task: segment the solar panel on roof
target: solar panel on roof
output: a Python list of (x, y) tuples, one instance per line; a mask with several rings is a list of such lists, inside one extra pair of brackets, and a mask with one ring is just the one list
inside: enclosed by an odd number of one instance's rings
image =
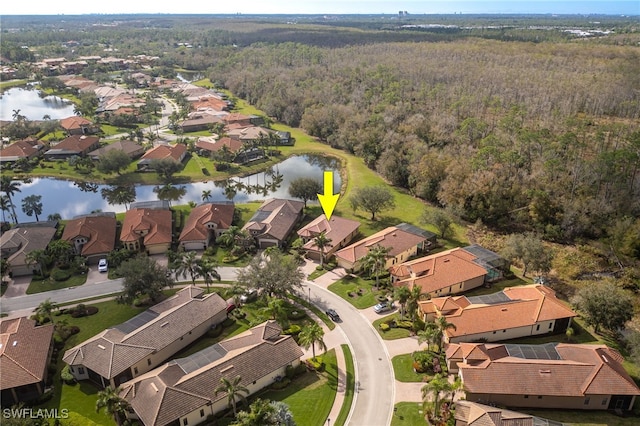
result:
[(509, 355), (515, 357), (526, 359), (553, 360), (560, 360), (561, 358), (555, 348), (555, 343), (548, 343), (543, 345), (528, 345), (508, 344), (504, 345)]
[(206, 348), (185, 358), (176, 359), (175, 361), (182, 369), (187, 374), (214, 362), (224, 357), (227, 352), (223, 347), (218, 344), (215, 344)]
[(150, 322), (154, 320), (159, 314), (152, 311), (148, 310), (139, 314), (125, 322), (114, 327), (116, 329), (126, 334), (130, 333)]
[(497, 304), (506, 303), (512, 300), (502, 292), (477, 296), (466, 297), (473, 304), (486, 304), (490, 305)]

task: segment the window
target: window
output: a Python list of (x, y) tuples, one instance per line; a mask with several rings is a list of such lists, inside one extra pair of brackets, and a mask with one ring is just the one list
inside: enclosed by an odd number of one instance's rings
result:
[(586, 397), (584, 401), (584, 405), (589, 405), (590, 401), (590, 397)]
[(138, 373), (138, 368), (136, 367), (134, 367), (134, 374), (137, 375)]
[(192, 333), (192, 331), (188, 331), (190, 332), (187, 334), (191, 335)]
[(606, 406), (608, 402), (608, 398), (603, 398), (602, 402), (601, 403), (602, 406)]
[(496, 334), (496, 331), (493, 331), (493, 334)]
[(539, 331), (540, 330), (540, 326), (539, 323), (536, 327), (536, 331)]
[(149, 359), (147, 359), (147, 363), (149, 367), (151, 364), (151, 360)]
[(504, 328), (503, 333), (506, 333), (506, 329), (505, 330)]
[(182, 424), (183, 422), (183, 426), (187, 426), (188, 424), (188, 419), (186, 418), (184, 418)]
[(541, 396), (536, 397), (539, 399), (540, 399), (544, 398)]
[(527, 399), (529, 398), (529, 395), (524, 395), (524, 398)]
[(81, 374), (85, 374), (84, 368), (83, 367), (79, 367), (78, 371), (80, 375)]
[(205, 413), (204, 409), (201, 409), (200, 412), (200, 417), (204, 417)]
[(553, 324), (551, 323), (550, 322), (548, 328), (551, 329)]

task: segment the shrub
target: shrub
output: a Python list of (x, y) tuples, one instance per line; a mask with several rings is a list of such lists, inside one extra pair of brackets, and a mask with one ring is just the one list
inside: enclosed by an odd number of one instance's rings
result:
[(322, 271), (325, 269), (321, 266), (319, 265), (317, 266), (316, 266), (315, 270), (318, 271)]
[(293, 310), (289, 312), (287, 316), (289, 320), (299, 320), (305, 317), (306, 315), (304, 311), (300, 310)]
[(416, 372), (421, 373), (427, 372), (433, 368), (433, 358), (434, 360), (433, 354), (426, 351), (416, 351), (411, 355), (414, 361), (413, 366)]
[(386, 302), (387, 300), (387, 299), (386, 295), (383, 295), (381, 294), (376, 297), (379, 302)]
[(205, 176), (209, 176), (210, 174), (210, 173), (206, 167), (202, 167), (201, 170), (201, 171)]
[(59, 282), (68, 280), (71, 276), (71, 272), (68, 270), (66, 270), (58, 268), (54, 268), (52, 272), (51, 273), (51, 278), (54, 280)]
[(315, 357), (317, 358), (313, 358), (306, 360), (307, 367), (311, 370), (319, 371), (320, 372), (324, 370), (324, 363), (323, 363), (321, 358), (319, 357)]
[(303, 374), (307, 371), (306, 365), (303, 363), (299, 363), (295, 368), (295, 376), (297, 377)]
[(274, 382), (271, 386), (272, 389), (276, 390), (280, 390), (286, 388), (291, 382), (291, 380), (287, 377), (286, 377), (282, 379), (282, 380)]
[(412, 329), (413, 325), (414, 324), (410, 321), (408, 320), (405, 320), (401, 321), (396, 321), (396, 326), (400, 328), (407, 329)]
[(65, 383), (69, 385), (75, 384), (75, 379), (73, 375), (71, 373), (69, 369), (69, 365), (65, 365), (65, 366), (62, 370), (60, 375), (61, 379)]
[(97, 307), (93, 306), (88, 306), (85, 311), (87, 316), (89, 316), (93, 315), (97, 313), (99, 309)]
[(416, 318), (413, 323), (412, 331), (416, 332), (422, 330), (424, 330), (425, 326), (425, 324), (423, 320), (419, 318)]
[(301, 328), (300, 326), (296, 324), (292, 324), (290, 327), (285, 330), (283, 330), (283, 334), (288, 335), (296, 335), (300, 333), (301, 332)]
[(221, 335), (224, 328), (221, 323), (211, 327), (207, 332), (207, 337), (213, 338), (217, 338)]
[(295, 377), (296, 369), (292, 365), (288, 365), (285, 370), (285, 373), (286, 377), (290, 380), (294, 378)]
[(389, 330), (390, 328), (389, 324), (385, 323), (381, 323), (380, 326), (381, 331), (385, 332)]

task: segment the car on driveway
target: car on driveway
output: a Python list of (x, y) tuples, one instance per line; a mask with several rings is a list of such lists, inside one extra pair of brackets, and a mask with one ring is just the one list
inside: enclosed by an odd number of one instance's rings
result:
[(340, 322), (341, 320), (339, 316), (335, 310), (333, 309), (329, 309), (325, 311), (326, 315), (330, 317), (332, 321), (336, 322)]
[(256, 289), (251, 289), (243, 293), (240, 297), (240, 302), (244, 304), (245, 303), (250, 302), (256, 299), (258, 294)]
[(98, 271), (101, 272), (107, 272), (108, 270), (108, 263), (106, 258), (103, 258), (99, 260), (98, 267)]
[(384, 312), (392, 309), (392, 306), (390, 302), (380, 302), (374, 306), (374, 312), (378, 313), (382, 313)]

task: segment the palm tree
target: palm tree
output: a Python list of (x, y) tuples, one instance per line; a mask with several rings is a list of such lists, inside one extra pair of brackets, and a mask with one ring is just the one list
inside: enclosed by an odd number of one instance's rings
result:
[(197, 263), (197, 269), (198, 275), (202, 277), (207, 287), (207, 293), (209, 293), (209, 288), (210, 284), (212, 284), (214, 279), (220, 281), (221, 277), (216, 268), (217, 264), (213, 260), (206, 258), (201, 258)]
[(407, 301), (407, 309), (409, 312), (410, 317), (412, 321), (415, 320), (418, 312), (418, 303), (422, 295), (422, 288), (416, 285), (410, 290), (410, 294)]
[(226, 378), (222, 377), (218, 386), (215, 390), (215, 396), (219, 393), (223, 392), (227, 393), (228, 401), (228, 406), (232, 407), (234, 416), (235, 417), (237, 416), (236, 399), (239, 397), (242, 401), (246, 402), (246, 399), (242, 393), (249, 394), (249, 390), (245, 387), (240, 385), (241, 380), (241, 376), (237, 375), (234, 379), (230, 380)]
[(105, 408), (107, 413), (112, 416), (118, 425), (121, 425), (126, 419), (127, 412), (131, 409), (130, 404), (123, 398), (119, 395), (121, 391), (120, 387), (114, 388), (113, 389), (110, 385), (98, 393), (98, 398), (96, 402), (96, 412), (99, 412), (103, 408)]
[(119, 204), (125, 206), (125, 210), (128, 210), (130, 204), (136, 200), (136, 190), (134, 185), (126, 185), (124, 186), (120, 186), (106, 187), (101, 189), (101, 195), (109, 204), (114, 205)]
[(208, 202), (210, 199), (212, 195), (212, 191), (210, 190), (203, 190), (202, 193), (202, 201), (204, 202)]
[(262, 308), (262, 311), (270, 316), (271, 319), (276, 320), (284, 329), (285, 323), (287, 320), (287, 313), (285, 309), (285, 304), (284, 300), (275, 297), (271, 297), (268, 302), (266, 307)]
[(49, 254), (47, 253), (45, 249), (35, 249), (26, 254), (25, 258), (25, 262), (30, 265), (36, 266), (38, 271), (42, 276), (50, 260)]
[(218, 237), (218, 242), (223, 245), (230, 248), (234, 246), (237, 242), (243, 232), (239, 226), (232, 225)]
[(427, 413), (428, 420), (430, 424), (439, 424), (439, 420), (441, 419), (441, 392), (450, 392), (451, 386), (446, 377), (440, 374), (436, 374), (430, 381), (421, 388), (423, 403), (426, 407), (432, 400), (433, 406), (433, 411), (430, 419)]
[(14, 223), (18, 223), (17, 217), (15, 209), (15, 205), (12, 198), (16, 192), (21, 192), (20, 188), (20, 183), (12, 180), (11, 176), (7, 174), (0, 175), (0, 191), (5, 193), (9, 200), (9, 204), (11, 208), (12, 212), (13, 218)]
[(61, 213), (59, 213), (48, 214), (47, 219), (49, 221), (60, 221), (62, 218), (60, 214)]
[(457, 328), (455, 324), (448, 322), (445, 316), (441, 316), (436, 319), (435, 324), (437, 332), (436, 336), (436, 340), (438, 343), (439, 351), (441, 355), (443, 346), (442, 341), (445, 331), (451, 329), (456, 330)]
[(326, 351), (327, 349), (326, 345), (323, 339), (324, 335), (324, 331), (320, 325), (314, 322), (310, 325), (304, 327), (298, 336), (299, 342), (300, 345), (307, 349), (311, 346), (312, 350), (313, 358), (316, 359), (315, 348), (315, 344), (317, 343), (321, 350)]
[(325, 231), (323, 231), (313, 239), (313, 241), (316, 246), (320, 251), (321, 256), (320, 257), (320, 266), (323, 267), (324, 257), (324, 249), (328, 247), (330, 247), (331, 239), (327, 238), (326, 235)]
[(35, 215), (36, 221), (39, 222), (39, 216), (42, 212), (43, 205), (41, 201), (42, 197), (41, 195), (30, 195), (25, 197), (22, 201), (22, 209), (25, 214), (30, 217)]
[(3, 222), (6, 222), (6, 217), (5, 212), (11, 212), (11, 209), (13, 206), (10, 199), (7, 195), (4, 195), (0, 196), (0, 210), (2, 210), (2, 218)]
[(427, 351), (429, 351), (430, 345), (435, 340), (437, 333), (437, 329), (435, 324), (431, 322), (427, 322), (424, 329), (417, 332), (418, 340), (418, 344), (427, 343)]
[(182, 276), (186, 278), (188, 274), (191, 278), (192, 284), (195, 285), (196, 278), (200, 276), (199, 260), (195, 251), (190, 251), (188, 252), (183, 252), (179, 254), (176, 260), (176, 276)]
[(376, 288), (380, 287), (379, 286), (379, 275), (385, 268), (387, 259), (387, 255), (391, 248), (384, 247), (380, 245), (376, 245), (369, 249), (369, 250), (365, 256), (361, 260), (362, 267), (370, 273), (375, 275), (376, 279)]
[(411, 292), (408, 287), (404, 286), (398, 286), (400, 287), (395, 287), (394, 292), (394, 297), (399, 303), (401, 307), (400, 314), (400, 318), (403, 319), (406, 308), (407, 302), (411, 296)]
[(37, 315), (46, 318), (48, 318), (50, 322), (53, 322), (52, 313), (59, 308), (54, 302), (52, 302), (50, 298), (48, 298), (39, 304), (35, 311)]

